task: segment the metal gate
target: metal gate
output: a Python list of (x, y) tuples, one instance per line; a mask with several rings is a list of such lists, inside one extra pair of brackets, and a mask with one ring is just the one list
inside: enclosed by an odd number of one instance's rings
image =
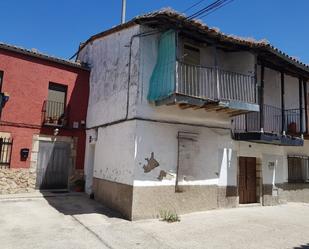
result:
[(71, 165), (70, 152), (70, 144), (65, 142), (58, 142), (40, 141), (39, 144), (38, 162), (37, 171), (37, 176), (36, 187), (40, 189), (64, 189), (68, 187), (68, 182), (69, 170)]

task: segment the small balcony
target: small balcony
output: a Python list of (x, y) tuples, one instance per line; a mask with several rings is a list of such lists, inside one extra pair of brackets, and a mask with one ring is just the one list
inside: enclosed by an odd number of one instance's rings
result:
[(64, 127), (68, 125), (69, 106), (66, 107), (64, 103), (60, 102), (52, 101), (45, 100), (43, 104), (42, 113), (42, 123), (44, 126), (59, 127)]
[(273, 144), (291, 146), (303, 146), (303, 141), (302, 134), (305, 132), (304, 109), (291, 109), (283, 110), (280, 108), (264, 104), (262, 109), (263, 115), (253, 112), (238, 116), (233, 118), (233, 138), (236, 140), (248, 141), (260, 143)]
[[(178, 104), (182, 109), (189, 108), (204, 108), (209, 111), (224, 112), (232, 116), (250, 112), (258, 112), (259, 108), (257, 96), (257, 92), (256, 81), (254, 76), (227, 71), (219, 68), (199, 66), (200, 65), (192, 65), (177, 61), (175, 71), (175, 78), (171, 75), (167, 78), (167, 74), (174, 74), (167, 69), (160, 69), (165, 70), (163, 80), (172, 81), (172, 84), (161, 82), (160, 86), (156, 89), (153, 88), (150, 90), (158, 92), (150, 92), (150, 95), (155, 95), (160, 97), (155, 100), (156, 105), (169, 104)], [(166, 92), (166, 85), (170, 89)]]

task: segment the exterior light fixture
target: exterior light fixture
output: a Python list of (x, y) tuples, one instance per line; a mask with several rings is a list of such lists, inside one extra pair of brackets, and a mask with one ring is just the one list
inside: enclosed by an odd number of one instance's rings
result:
[(59, 134), (59, 130), (60, 129), (56, 128), (54, 130), (54, 136), (57, 136)]

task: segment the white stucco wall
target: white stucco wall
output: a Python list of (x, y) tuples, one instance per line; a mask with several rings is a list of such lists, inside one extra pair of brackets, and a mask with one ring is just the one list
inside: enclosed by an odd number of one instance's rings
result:
[[(90, 90), (87, 117), (87, 127), (93, 127), (123, 119), (126, 117), (127, 105), (128, 73), (129, 67), (130, 43), (131, 37), (139, 32), (140, 26), (137, 25), (95, 40), (87, 45), (79, 54), (78, 59), (89, 65), (91, 69), (90, 80)], [(133, 116), (135, 111), (134, 107), (136, 100), (138, 80), (139, 64), (139, 39), (133, 39), (131, 51), (131, 63), (130, 86), (130, 97), (129, 116)]]
[[(276, 107), (281, 108), (281, 72), (265, 67), (264, 74), (264, 104)], [(285, 105), (285, 109), (295, 109), (299, 108), (299, 79), (295, 77), (285, 74), (284, 77), (284, 90), (285, 94), (284, 97)], [(258, 66), (257, 77), (259, 85), (260, 84), (261, 78), (261, 66)], [(304, 94), (302, 97), (304, 102)]]
[(285, 78), (285, 105), (286, 109), (298, 109), (299, 107), (299, 81), (297, 78), (286, 75)]
[(97, 178), (125, 184), (132, 185), (133, 181), (134, 164), (135, 146), (134, 148), (135, 132), (135, 121), (131, 121), (98, 129), (98, 135), (97, 140), (95, 143), (95, 150), (94, 165), (93, 176)]
[[(195, 152), (192, 155), (190, 162), (191, 167), (185, 175), (185, 179), (179, 179), (180, 184), (205, 185), (219, 184), (220, 185), (236, 185), (236, 174), (237, 170), (236, 165), (237, 160), (234, 148), (234, 143), (230, 138), (229, 130), (216, 129), (201, 127), (195, 127), (184, 125), (165, 124), (153, 122), (137, 121), (136, 151), (135, 162), (134, 185), (141, 186), (168, 185), (175, 185), (175, 177), (177, 170), (178, 148), (178, 138), (177, 140), (178, 131), (196, 133), (197, 137)], [(151, 153), (154, 153), (154, 158), (158, 161), (160, 165), (149, 173), (144, 173), (143, 166), (148, 162), (144, 159), (150, 157)], [(161, 169), (168, 173), (168, 177), (162, 181), (158, 179)]]
[(279, 108), (281, 108), (281, 76), (280, 72), (267, 68), (265, 68), (264, 73), (264, 104)]

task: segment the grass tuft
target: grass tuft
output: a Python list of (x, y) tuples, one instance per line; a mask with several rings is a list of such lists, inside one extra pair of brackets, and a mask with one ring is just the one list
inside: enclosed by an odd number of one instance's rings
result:
[(180, 218), (174, 210), (174, 212), (169, 210), (164, 210), (160, 211), (160, 217), (162, 221), (165, 221), (169, 223), (178, 222), (180, 221)]

